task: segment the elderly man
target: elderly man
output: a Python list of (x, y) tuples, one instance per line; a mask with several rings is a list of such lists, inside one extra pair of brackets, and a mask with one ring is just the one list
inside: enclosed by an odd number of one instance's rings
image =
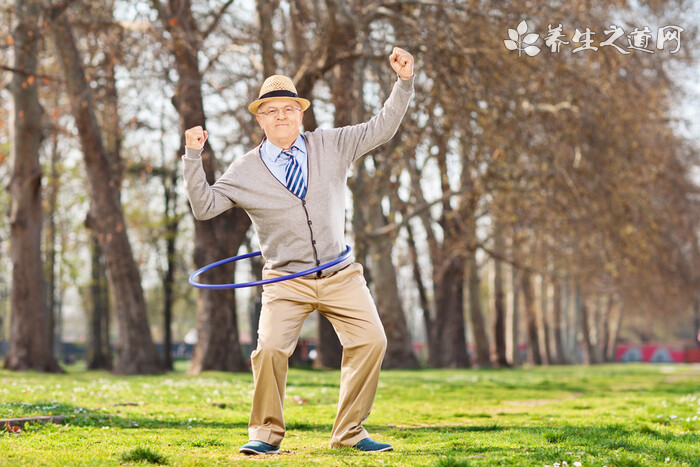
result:
[[(274, 75), (265, 80), (258, 98), (248, 106), (266, 135), (261, 144), (235, 160), (212, 186), (207, 183), (201, 161), (201, 153), (208, 135), (201, 126), (186, 130), (186, 153), (183, 157), (185, 186), (195, 218), (202, 220), (209, 219), (234, 206), (243, 207), (253, 222), (265, 262), (263, 278), (276, 277), (309, 269), (339, 258), (345, 249), (345, 190), (348, 168), (360, 157), (393, 137), (406, 111), (413, 89), (413, 56), (402, 49), (394, 48), (388, 60), (399, 77), (381, 111), (366, 123), (333, 129), (300, 133), (303, 113), (311, 103), (298, 95), (292, 81), (286, 76)], [(350, 258), (312, 275), (264, 285), (257, 348), (251, 356), (255, 387), (249, 424), (249, 442), (239, 449), (246, 454), (277, 454), (285, 433), (283, 407), (289, 357), (295, 348), (304, 319), (315, 309), (331, 321), (343, 347), (339, 402), (330, 442), (331, 447), (349, 446), (363, 451), (378, 452), (391, 450), (392, 446), (372, 440), (361, 424), (370, 414), (376, 393), (380, 369), (386, 346), (386, 337), (374, 303), (364, 279), (362, 266)]]

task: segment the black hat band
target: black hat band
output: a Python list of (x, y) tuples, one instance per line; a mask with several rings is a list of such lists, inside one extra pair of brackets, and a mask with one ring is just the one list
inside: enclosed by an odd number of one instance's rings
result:
[(276, 91), (271, 91), (264, 94), (257, 99), (259, 100), (269, 98), (278, 97), (282, 97), (299, 98), (298, 94), (295, 93), (291, 91), (285, 90), (274, 90)]

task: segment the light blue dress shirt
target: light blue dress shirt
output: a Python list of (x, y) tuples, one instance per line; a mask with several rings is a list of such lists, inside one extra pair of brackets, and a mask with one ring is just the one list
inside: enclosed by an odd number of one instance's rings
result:
[[(282, 184), (286, 186), (285, 175), (285, 168), (287, 161), (286, 157), (281, 155), (283, 149), (278, 147), (266, 139), (261, 149), (261, 156), (263, 161), (271, 172)], [(296, 158), (301, 167), (307, 189), (308, 189), (308, 184), (307, 151), (305, 142), (303, 137), (300, 134), (297, 139), (292, 145), (299, 149), (293, 151)]]

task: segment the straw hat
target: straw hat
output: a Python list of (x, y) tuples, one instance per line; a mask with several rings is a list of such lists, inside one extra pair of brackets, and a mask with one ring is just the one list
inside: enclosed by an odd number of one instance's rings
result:
[(281, 75), (274, 75), (267, 78), (261, 87), (258, 99), (251, 103), (248, 108), (251, 113), (256, 114), (259, 106), (265, 102), (275, 98), (289, 98), (294, 100), (300, 104), (302, 110), (306, 110), (310, 106), (310, 102), (306, 99), (299, 97), (292, 81), (289, 77)]

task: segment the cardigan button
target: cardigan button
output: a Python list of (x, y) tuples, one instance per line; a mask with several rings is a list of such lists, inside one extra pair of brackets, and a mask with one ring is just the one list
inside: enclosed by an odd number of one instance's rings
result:
[(308, 225), (312, 225), (312, 221), (310, 219), (308, 222)]

